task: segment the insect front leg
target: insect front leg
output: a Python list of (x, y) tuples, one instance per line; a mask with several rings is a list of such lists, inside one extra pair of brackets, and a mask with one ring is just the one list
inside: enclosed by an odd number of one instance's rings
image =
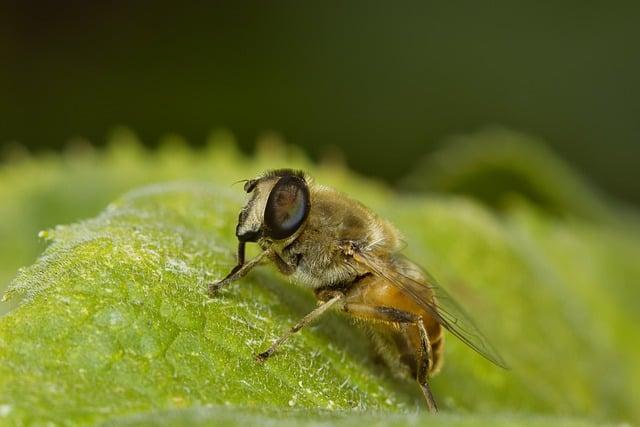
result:
[(254, 258), (245, 263), (245, 242), (240, 242), (238, 248), (238, 252), (237, 256), (238, 262), (236, 266), (230, 271), (226, 277), (217, 282), (212, 283), (208, 285), (208, 292), (210, 297), (214, 297), (217, 292), (223, 287), (245, 276), (249, 271), (262, 262), (265, 258), (271, 255), (271, 249), (262, 252)]
[(265, 351), (257, 355), (256, 358), (259, 362), (263, 362), (275, 352), (279, 346), (283, 344), (287, 340), (294, 334), (306, 326), (312, 323), (334, 305), (344, 299), (344, 294), (340, 292), (335, 292), (331, 298), (322, 303), (312, 311), (305, 316), (297, 323), (278, 339)]
[(416, 379), (426, 400), (429, 411), (434, 413), (438, 412), (437, 405), (428, 383), (428, 375), (429, 369), (432, 363), (431, 350), (428, 334), (421, 317), (413, 313), (386, 306), (375, 306), (359, 303), (347, 303), (342, 307), (345, 312), (356, 317), (369, 320), (374, 320), (403, 325), (412, 325), (418, 328), (420, 339), (420, 345), (417, 351), (417, 372)]

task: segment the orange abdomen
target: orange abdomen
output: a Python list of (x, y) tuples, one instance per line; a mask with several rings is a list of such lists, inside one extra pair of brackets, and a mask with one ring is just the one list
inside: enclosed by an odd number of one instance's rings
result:
[[(347, 303), (363, 304), (370, 307), (387, 307), (411, 313), (420, 316), (427, 332), (430, 343), (431, 363), (429, 369), (429, 376), (436, 374), (442, 366), (444, 346), (444, 337), (443, 328), (433, 317), (429, 312), (403, 293), (396, 287), (383, 278), (375, 276), (367, 276), (359, 281), (347, 292), (346, 299)], [(379, 336), (378, 345), (386, 361), (394, 365), (395, 360), (388, 360), (396, 358), (410, 369), (415, 377), (417, 366), (417, 357), (420, 346), (420, 335), (417, 327), (411, 326), (404, 328), (397, 323), (380, 320), (372, 316), (358, 316), (363, 320), (372, 322), (373, 329)], [(391, 346), (395, 348), (387, 348)]]

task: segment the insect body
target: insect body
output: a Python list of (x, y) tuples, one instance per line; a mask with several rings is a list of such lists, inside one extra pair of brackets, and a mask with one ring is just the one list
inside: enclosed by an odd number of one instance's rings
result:
[[(400, 234), (392, 224), (376, 215), (360, 203), (332, 189), (316, 184), (302, 172), (284, 169), (272, 171), (246, 182), (244, 188), (251, 198), (240, 213), (236, 230), (238, 241), (238, 263), (224, 279), (208, 286), (211, 297), (222, 287), (242, 277), (257, 265), (271, 260), (283, 274), (313, 290), (319, 303), (317, 307), (256, 358), (263, 362), (290, 336), (315, 320), (331, 308), (340, 310), (370, 326), (383, 357), (390, 366), (410, 372), (420, 385), (430, 411), (438, 411), (427, 379), (438, 372), (442, 364), (444, 343), (443, 327), (447, 329), (486, 358), (500, 366), (505, 367), (503, 360), (457, 303), (422, 270), (399, 253), (402, 244)], [(246, 242), (256, 242), (264, 251), (245, 263), (245, 246)]]

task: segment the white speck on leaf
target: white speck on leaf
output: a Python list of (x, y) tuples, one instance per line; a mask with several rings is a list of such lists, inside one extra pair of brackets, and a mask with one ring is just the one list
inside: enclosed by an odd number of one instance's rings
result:
[(166, 261), (165, 269), (170, 272), (175, 273), (181, 274), (188, 275), (191, 271), (190, 267), (182, 260), (171, 258)]
[(4, 417), (8, 416), (11, 412), (13, 408), (11, 405), (7, 404), (3, 404), (1, 405), (0, 406), (0, 417)]

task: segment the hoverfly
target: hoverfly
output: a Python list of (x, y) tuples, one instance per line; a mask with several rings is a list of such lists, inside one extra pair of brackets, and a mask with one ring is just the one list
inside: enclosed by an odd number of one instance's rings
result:
[[(437, 412), (437, 406), (427, 380), (441, 369), (443, 358), (444, 340), (443, 327), (494, 364), (506, 368), (504, 361), (461, 307), (429, 276), (413, 263), (399, 253), (402, 243), (399, 231), (389, 222), (379, 217), (362, 204), (332, 189), (316, 184), (302, 171), (282, 169), (271, 171), (245, 182), (244, 189), (251, 196), (240, 213), (235, 233), (238, 239), (237, 264), (224, 279), (209, 285), (209, 294), (213, 297), (220, 288), (243, 277), (255, 266), (271, 260), (284, 275), (313, 290), (319, 305), (292, 327), (265, 351), (257, 355), (257, 361), (265, 361), (292, 335), (319, 318), (330, 309), (338, 309), (370, 326), (382, 356), (390, 366), (406, 370), (417, 380), (431, 412)], [(263, 251), (254, 258), (245, 262), (245, 246), (247, 242), (256, 242)]]

